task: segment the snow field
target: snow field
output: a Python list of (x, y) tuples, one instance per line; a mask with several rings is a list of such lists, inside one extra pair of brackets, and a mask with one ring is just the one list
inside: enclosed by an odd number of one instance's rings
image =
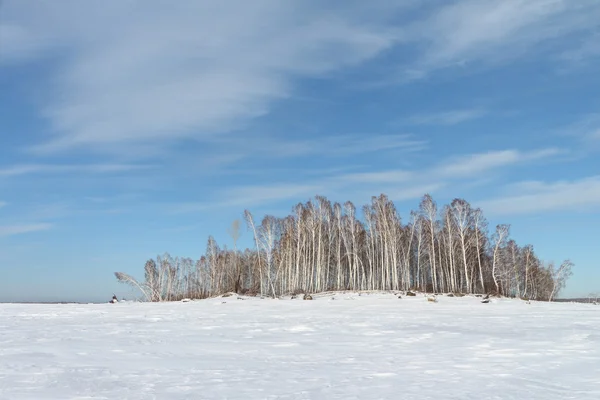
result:
[(338, 293), (316, 296), (314, 301), (286, 298), (279, 300), (235, 296), (183, 303), (130, 303), (87, 305), (40, 305), (0, 304), (0, 399), (355, 399), (390, 399), (405, 398), (434, 399), (600, 399), (600, 306), (585, 304), (524, 302), (519, 300), (495, 299), (489, 305), (474, 297), (450, 298), (440, 295), (437, 303), (428, 302), (424, 296), (398, 298), (390, 293)]

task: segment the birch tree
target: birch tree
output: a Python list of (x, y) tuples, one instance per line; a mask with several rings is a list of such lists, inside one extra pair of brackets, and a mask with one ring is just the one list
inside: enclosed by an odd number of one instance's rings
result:
[(501, 262), (501, 250), (505, 244), (507, 240), (509, 234), (510, 226), (505, 224), (497, 225), (496, 230), (492, 239), (493, 243), (492, 269), (491, 273), (496, 290), (496, 293), (500, 293), (500, 287), (498, 281), (498, 275), (497, 273), (498, 267)]
[(573, 263), (569, 260), (564, 260), (557, 269), (552, 265), (550, 266), (549, 271), (552, 278), (552, 290), (549, 297), (549, 301), (553, 301), (555, 297), (564, 287), (568, 278), (572, 275), (572, 271)]
[(541, 262), (530, 245), (521, 246), (509, 238), (510, 226), (500, 223), (490, 237), (482, 210), (472, 208), (466, 200), (455, 199), (440, 212), (430, 194), (423, 197), (417, 211), (412, 211), (405, 226), (393, 201), (385, 195), (371, 197), (371, 202), (362, 208), (362, 221), (358, 218), (355, 205), (351, 202), (331, 204), (325, 197), (319, 196), (293, 207), (291, 215), (280, 217), (266, 215), (257, 226), (251, 211), (245, 210), (244, 215), (248, 230), (252, 232), (254, 248), (240, 251), (238, 244), (240, 233), (240, 221), (234, 221), (229, 229), (233, 249), (219, 246), (213, 237), (209, 236), (205, 250), (197, 261), (188, 258), (172, 257), (167, 253), (147, 261), (144, 266), (144, 281), (139, 281), (126, 273), (116, 273), (117, 280), (138, 289), (146, 301), (173, 301), (184, 297), (201, 298), (223, 294), (230, 291), (275, 296), (299, 292), (316, 292), (328, 290), (392, 290), (417, 288), (423, 290), (475, 293), (485, 293), (491, 289), (506, 296), (525, 297), (537, 300), (553, 300), (564, 286), (571, 273), (572, 263), (566, 260), (559, 267)]
[(419, 207), (423, 216), (428, 229), (429, 241), (429, 257), (431, 276), (433, 291), (437, 293), (437, 279), (436, 256), (436, 232), (437, 210), (436, 204), (430, 195), (426, 194), (422, 200)]

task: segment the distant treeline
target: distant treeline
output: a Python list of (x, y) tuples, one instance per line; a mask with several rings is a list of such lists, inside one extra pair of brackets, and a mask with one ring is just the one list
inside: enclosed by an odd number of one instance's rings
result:
[(491, 233), (482, 211), (462, 199), (456, 199), (440, 210), (430, 195), (423, 196), (418, 209), (403, 223), (392, 201), (382, 194), (363, 207), (360, 221), (355, 206), (350, 202), (333, 204), (321, 196), (292, 208), (292, 215), (282, 218), (267, 215), (258, 224), (247, 209), (244, 214), (246, 224), (254, 239), (255, 249), (237, 250), (237, 243), (240, 236), (240, 222), (235, 220), (229, 231), (234, 249), (220, 248), (212, 236), (208, 238), (206, 253), (197, 261), (187, 258), (173, 258), (169, 254), (146, 261), (144, 282), (123, 273), (115, 273), (118, 280), (138, 287), (147, 301), (167, 301), (185, 298), (202, 298), (233, 292), (272, 296), (301, 292), (313, 293), (334, 290), (404, 290), (415, 289), (430, 292), (490, 293), (539, 300), (552, 300), (563, 287), (571, 273), (572, 263), (568, 260), (559, 265), (542, 262), (535, 253), (532, 245), (519, 245), (510, 238), (509, 225), (498, 225)]

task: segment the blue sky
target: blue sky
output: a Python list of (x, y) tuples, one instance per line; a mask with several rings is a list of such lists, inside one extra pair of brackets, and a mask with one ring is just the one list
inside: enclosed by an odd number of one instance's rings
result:
[[(105, 300), (115, 293), (128, 296), (130, 291), (114, 282), (114, 270), (140, 275), (145, 260), (160, 253), (199, 258), (211, 233), (220, 244), (232, 245), (226, 229), (247, 207), (255, 214), (287, 214), (293, 205), (319, 193), (334, 201), (350, 200), (361, 205), (382, 191), (390, 196), (406, 219), (426, 191), (441, 205), (459, 196), (482, 208), (491, 225), (510, 222), (512, 235), (520, 244), (532, 243), (541, 259), (558, 261), (569, 258), (577, 265), (564, 295), (577, 296), (600, 290), (600, 267), (597, 254), (600, 195), (600, 6), (597, 0), (315, 1), (87, 1), (63, 0), (58, 2), (4, 0), (0, 10), (0, 300)], [(249, 232), (241, 240), (250, 245)]]

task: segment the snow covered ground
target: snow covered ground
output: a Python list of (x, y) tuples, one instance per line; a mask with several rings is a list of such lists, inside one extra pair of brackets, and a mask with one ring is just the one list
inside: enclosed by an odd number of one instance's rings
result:
[(316, 296), (314, 301), (226, 297), (195, 302), (155, 304), (129, 303), (93, 305), (34, 305), (0, 304), (0, 399), (345, 399), (600, 399), (600, 305), (527, 303), (517, 300), (495, 300), (488, 305), (473, 297), (457, 298), (439, 297), (439, 303), (429, 303), (424, 296), (399, 299), (391, 294), (341, 294)]

